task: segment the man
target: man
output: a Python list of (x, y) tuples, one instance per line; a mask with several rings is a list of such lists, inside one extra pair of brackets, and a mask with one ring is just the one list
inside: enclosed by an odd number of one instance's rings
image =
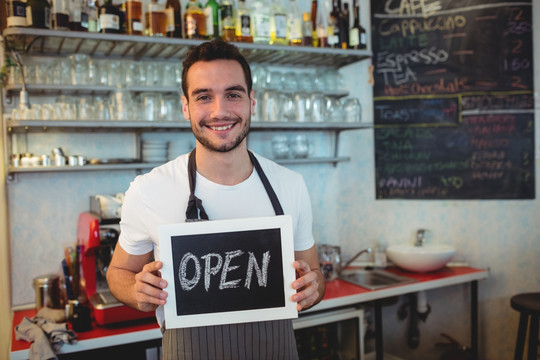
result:
[(177, 223), (200, 218), (212, 220), (267, 216), (289, 214), (293, 220), (296, 279), (291, 285), (297, 292), (292, 298), (299, 311), (318, 303), (324, 294), (324, 279), (320, 270), (312, 233), (312, 218), (310, 200), (303, 180), (300, 175), (258, 155), (248, 152), (246, 139), (250, 126), (250, 117), (255, 107), (250, 67), (234, 45), (214, 40), (191, 49), (183, 63), (182, 86), (182, 111), (190, 122), (196, 141), (195, 150), (136, 178), (126, 193), (122, 213), (120, 238), (107, 273), (108, 286), (116, 298), (129, 306), (142, 311), (155, 311), (163, 332), (163, 359), (250, 359), (254, 357), (262, 359), (297, 359), (296, 345), (291, 320), (284, 320), (181, 329), (167, 329), (163, 317), (163, 306), (167, 300), (166, 281), (159, 276), (162, 263), (159, 259), (158, 227), (163, 224)]

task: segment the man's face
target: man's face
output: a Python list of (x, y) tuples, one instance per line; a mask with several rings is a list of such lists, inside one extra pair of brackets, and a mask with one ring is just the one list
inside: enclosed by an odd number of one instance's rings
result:
[(249, 131), (251, 114), (255, 104), (253, 93), (248, 93), (243, 71), (241, 66), (238, 62), (230, 60), (214, 60), (212, 61), (199, 61), (191, 66), (187, 74), (188, 94), (182, 97), (182, 109), (185, 116), (190, 122), (194, 135), (199, 143), (207, 149), (218, 152), (227, 152), (234, 149), (244, 142)]

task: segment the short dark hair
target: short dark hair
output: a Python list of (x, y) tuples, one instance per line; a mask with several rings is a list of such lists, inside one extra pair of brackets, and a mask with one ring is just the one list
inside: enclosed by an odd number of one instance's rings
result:
[(241, 66), (243, 70), (245, 79), (247, 85), (248, 95), (252, 89), (252, 77), (250, 67), (244, 56), (240, 53), (239, 49), (234, 45), (224, 41), (215, 39), (211, 41), (203, 43), (189, 50), (185, 59), (183, 62), (182, 79), (182, 89), (185, 96), (189, 101), (188, 92), (187, 74), (190, 67), (195, 63), (199, 61), (226, 60), (233, 60), (238, 62)]

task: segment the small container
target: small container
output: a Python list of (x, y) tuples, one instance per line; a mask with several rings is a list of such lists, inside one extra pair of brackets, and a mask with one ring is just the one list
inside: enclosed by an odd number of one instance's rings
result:
[(51, 166), (51, 157), (48, 155), (44, 154), (42, 155), (41, 156), (41, 165), (44, 166)]
[(46, 274), (33, 279), (33, 284), (35, 292), (35, 296), (36, 308), (38, 310), (45, 307), (55, 309), (62, 309), (62, 300), (60, 288), (60, 277), (55, 274)]
[(12, 154), (11, 157), (11, 165), (14, 167), (19, 167), (21, 164), (21, 155), (19, 154)]
[(74, 331), (78, 332), (82, 332), (91, 330), (92, 328), (91, 312), (89, 307), (81, 303), (77, 300), (69, 300), (65, 307), (66, 316), (71, 324)]

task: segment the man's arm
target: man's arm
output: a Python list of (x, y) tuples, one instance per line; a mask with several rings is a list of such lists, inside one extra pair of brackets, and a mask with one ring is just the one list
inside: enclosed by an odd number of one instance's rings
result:
[(109, 288), (113, 295), (120, 301), (128, 306), (141, 311), (152, 311), (156, 309), (158, 305), (164, 305), (168, 294), (162, 289), (167, 286), (167, 282), (161, 278), (160, 268), (164, 265), (159, 261), (151, 261), (152, 257), (152, 252), (141, 255), (132, 255), (123, 250), (119, 243), (117, 244), (107, 272), (107, 280)]
[(298, 291), (291, 299), (296, 302), (298, 311), (308, 308), (318, 303), (324, 295), (325, 289), (325, 282), (324, 277), (320, 269), (318, 255), (315, 246), (303, 251), (295, 251), (295, 261), (294, 266), (297, 272), (297, 278), (291, 286)]

